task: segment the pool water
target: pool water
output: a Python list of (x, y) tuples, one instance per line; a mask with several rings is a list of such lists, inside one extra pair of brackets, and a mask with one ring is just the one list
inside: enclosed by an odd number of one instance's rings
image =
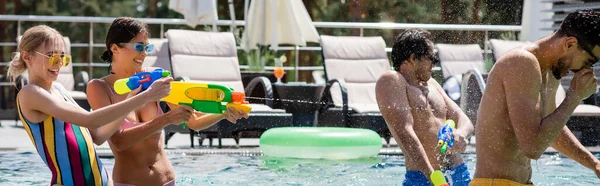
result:
[[(181, 153), (168, 155), (177, 175), (176, 185), (401, 185), (405, 174), (404, 160), (403, 156), (380, 156), (376, 158), (346, 161), (312, 160), (286, 159), (269, 158), (262, 156), (255, 156), (231, 154), (223, 154), (187, 155)], [(592, 171), (561, 155), (544, 155), (537, 161), (532, 161), (533, 176), (532, 181), (537, 185), (599, 185), (600, 181)], [(51, 175), (49, 170), (35, 152), (0, 152), (0, 185), (48, 185)], [(475, 154), (464, 154), (465, 160), (473, 176), (475, 166)], [(114, 159), (101, 158), (110, 173), (114, 163)]]

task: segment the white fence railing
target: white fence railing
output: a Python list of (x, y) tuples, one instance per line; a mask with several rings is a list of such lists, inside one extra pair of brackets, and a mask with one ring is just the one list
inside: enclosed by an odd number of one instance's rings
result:
[[(429, 30), (466, 31), (483, 31), (485, 34), (483, 53), (489, 53), (488, 48), (488, 38), (489, 32), (505, 31), (520, 32), (523, 27), (516, 25), (477, 25), (455, 24), (419, 24), (397, 23), (376, 23), (354, 22), (312, 22), (317, 29), (322, 28), (337, 28), (360, 29), (360, 35), (362, 37), (365, 29), (374, 29), (387, 30), (417, 28)], [(71, 16), (14, 15), (0, 15), (0, 21), (13, 21), (17, 22), (17, 35), (21, 35), (24, 31), (21, 24), (23, 22), (61, 22), (89, 24), (89, 42), (85, 43), (72, 43), (70, 47), (88, 48), (88, 61), (81, 61), (73, 64), (73, 66), (87, 66), (90, 70), (89, 74), (93, 74), (93, 67), (108, 67), (107, 63), (94, 61), (93, 49), (105, 47), (104, 43), (94, 43), (94, 38), (93, 36), (95, 23), (112, 23), (115, 17), (93, 17)], [(156, 24), (160, 25), (160, 38), (163, 38), (165, 25), (186, 25), (185, 19), (157, 18), (136, 18), (151, 25)], [(292, 70), (296, 71), (296, 78), (299, 70), (322, 70), (323, 66), (299, 66), (298, 61), (298, 55), (296, 55), (295, 61), (295, 67), (286, 67), (286, 70)], [(321, 47), (277, 47), (281, 51), (296, 51), (296, 54), (300, 51), (320, 51)], [(246, 21), (240, 20), (217, 20), (216, 26), (229, 26), (234, 25), (237, 27), (243, 27)], [(0, 42), (0, 46), (16, 46), (16, 41), (14, 42)], [(7, 66), (9, 62), (0, 62), (0, 66)], [(240, 69), (248, 69), (247, 65), (241, 65)], [(391, 53), (391, 48), (387, 46), (386, 51)], [(273, 67), (267, 65), (266, 69), (272, 69)], [(212, 25), (211, 21), (203, 24)], [(440, 70), (438, 66), (433, 70)]]

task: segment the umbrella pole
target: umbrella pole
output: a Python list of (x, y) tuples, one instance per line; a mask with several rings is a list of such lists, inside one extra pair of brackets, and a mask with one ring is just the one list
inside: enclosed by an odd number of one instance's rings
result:
[(213, 11), (214, 9), (213, 14), (215, 15), (213, 15), (215, 19), (213, 20), (213, 24), (212, 28), (213, 32), (217, 32), (217, 21), (218, 17), (217, 8), (217, 1), (215, 0), (213, 0)]
[(248, 21), (247, 14), (249, 6), (249, 0), (244, 0), (244, 32), (242, 34), (242, 38), (245, 38), (245, 42), (241, 42), (245, 44), (243, 47), (246, 52), (250, 51), (249, 50), (249, 45), (248, 43), (249, 39), (247, 37), (247, 33), (249, 32), (248, 27)]
[(277, 22), (276, 3), (277, 0), (270, 0), (271, 4), (271, 31), (272, 29), (271, 38), (271, 45), (275, 51), (275, 55), (278, 50), (278, 43), (277, 26), (278, 26)]
[(299, 65), (299, 49), (298, 45), (295, 45), (295, 81), (298, 82), (298, 75), (299, 77), (298, 73), (299, 69), (298, 71)]
[(231, 32), (234, 32), (235, 30), (235, 19), (236, 21), (235, 15), (234, 4), (233, 0), (228, 0), (229, 7), (230, 11), (231, 22), (230, 27)]

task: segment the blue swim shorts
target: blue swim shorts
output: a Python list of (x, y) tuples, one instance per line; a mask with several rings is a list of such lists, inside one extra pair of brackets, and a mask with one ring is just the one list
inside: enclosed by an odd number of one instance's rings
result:
[[(461, 164), (448, 170), (441, 170), (446, 175), (446, 179), (449, 184), (450, 182), (452, 186), (468, 186), (471, 180), (471, 176), (465, 163)], [(403, 182), (403, 186), (431, 186), (430, 182), (421, 171), (408, 170), (405, 176), (405, 180)]]

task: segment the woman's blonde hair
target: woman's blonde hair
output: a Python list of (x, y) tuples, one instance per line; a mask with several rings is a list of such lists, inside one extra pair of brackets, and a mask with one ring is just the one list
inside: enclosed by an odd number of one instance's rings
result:
[(43, 45), (47, 45), (54, 40), (59, 40), (63, 43), (62, 34), (55, 29), (51, 27), (44, 25), (39, 25), (28, 29), (25, 32), (20, 40), (17, 51), (13, 54), (12, 59), (8, 67), (7, 74), (11, 81), (15, 81), (17, 77), (23, 73), (27, 70), (27, 66), (21, 55), (22, 52), (27, 52), (31, 54), (39, 47)]

